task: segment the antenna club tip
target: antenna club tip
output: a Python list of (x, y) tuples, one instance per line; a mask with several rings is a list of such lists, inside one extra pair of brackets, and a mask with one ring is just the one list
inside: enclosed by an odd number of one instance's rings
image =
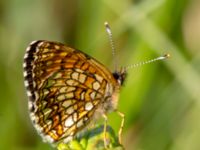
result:
[(110, 27), (108, 23), (109, 22), (105, 22), (104, 24), (106, 28), (107, 33), (110, 35), (112, 35)]
[(105, 26), (108, 26), (108, 22), (106, 20), (104, 23)]
[(109, 26), (108, 22), (105, 22), (104, 24), (107, 30), (110, 30), (110, 26)]
[(165, 59), (166, 58), (170, 58), (172, 56), (168, 53), (166, 54), (164, 54)]

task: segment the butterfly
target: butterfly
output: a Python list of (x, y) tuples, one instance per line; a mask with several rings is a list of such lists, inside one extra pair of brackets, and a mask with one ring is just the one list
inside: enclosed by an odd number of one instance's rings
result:
[[(117, 110), (117, 106), (119, 97), (119, 93), (127, 74), (127, 69), (135, 66), (133, 66), (125, 67), (113, 72), (113, 73), (97, 60), (81, 51), (58, 42), (39, 40), (30, 43), (26, 50), (24, 57), (23, 70), (24, 68), (24, 83), (27, 91), (28, 99), (28, 104), (31, 120), (38, 133), (42, 136), (43, 140), (53, 144), (62, 142), (67, 143), (73, 139), (92, 122), (100, 117), (104, 117), (105, 121), (104, 128), (104, 133), (106, 132), (107, 120), (107, 112), (115, 111), (120, 115), (122, 119), (120, 128), (118, 133), (119, 137), (119, 143), (122, 143), (121, 135), (124, 122), (124, 114)], [(168, 53), (167, 55), (148, 61), (136, 64), (136, 66), (147, 63), (168, 58)], [(110, 28), (106, 22), (106, 30), (109, 35), (112, 49), (114, 49), (112, 40), (112, 36)], [(104, 134), (104, 144), (106, 147), (106, 134)]]
[(26, 50), (23, 66), (24, 70), (25, 86), (27, 90), (27, 94), (29, 99), (29, 105), (30, 117), (36, 129), (45, 141), (52, 143), (62, 141), (66, 143), (72, 140), (77, 134), (80, 131), (88, 125), (92, 120), (106, 114), (111, 111), (117, 110), (118, 95), (121, 86), (126, 76), (126, 71), (112, 73), (102, 64), (88, 55), (80, 51), (58, 42), (52, 42), (43, 40), (39, 40), (31, 43)]

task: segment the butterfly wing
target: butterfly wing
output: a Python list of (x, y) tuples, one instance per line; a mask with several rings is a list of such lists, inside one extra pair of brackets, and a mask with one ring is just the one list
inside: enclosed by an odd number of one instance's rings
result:
[(91, 120), (96, 112), (96, 111), (105, 100), (112, 95), (114, 89), (113, 88), (117, 83), (108, 69), (94, 59), (80, 51), (66, 46), (58, 42), (40, 41), (35, 41), (30, 44), (24, 57), (24, 69), (25, 85), (27, 89), (27, 94), (29, 98), (29, 107), (31, 119), (35, 127), (44, 140), (52, 143), (61, 141), (68, 142), (76, 135), (76, 133), (86, 126)]

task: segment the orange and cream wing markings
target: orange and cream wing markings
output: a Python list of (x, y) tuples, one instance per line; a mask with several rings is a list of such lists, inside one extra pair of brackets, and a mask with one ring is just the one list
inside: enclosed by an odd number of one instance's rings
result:
[(29, 98), (29, 107), (31, 119), (35, 127), (44, 140), (52, 143), (61, 141), (68, 142), (83, 128), (92, 121), (99, 108), (101, 110), (106, 100), (111, 99), (111, 97), (117, 82), (110, 71), (94, 59), (80, 51), (66, 46), (60, 43), (45, 41), (36, 41), (30, 44), (24, 57), (24, 63), (23, 65), (24, 69), (25, 85), (27, 89), (27, 94)]

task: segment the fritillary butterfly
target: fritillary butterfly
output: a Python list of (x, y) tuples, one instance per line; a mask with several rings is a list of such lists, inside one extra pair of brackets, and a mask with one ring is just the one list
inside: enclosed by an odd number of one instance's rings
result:
[[(111, 111), (117, 111), (122, 118), (121, 127), (119, 131), (119, 141), (121, 144), (121, 133), (124, 122), (124, 115), (117, 110), (118, 97), (121, 85), (123, 84), (126, 76), (126, 68), (122, 69), (113, 73), (110, 72), (106, 67), (96, 60), (83, 52), (65, 45), (61, 43), (42, 40), (34, 41), (27, 47), (24, 57), (24, 61), (23, 66), (24, 70), (25, 86), (27, 90), (27, 94), (29, 99), (28, 104), (30, 113), (30, 117), (36, 129), (46, 142), (57, 143), (62, 142), (66, 143), (70, 141), (91, 122), (96, 118), (103, 116), (106, 120), (106, 114)], [(111, 36), (111, 31), (106, 23), (107, 31)]]

